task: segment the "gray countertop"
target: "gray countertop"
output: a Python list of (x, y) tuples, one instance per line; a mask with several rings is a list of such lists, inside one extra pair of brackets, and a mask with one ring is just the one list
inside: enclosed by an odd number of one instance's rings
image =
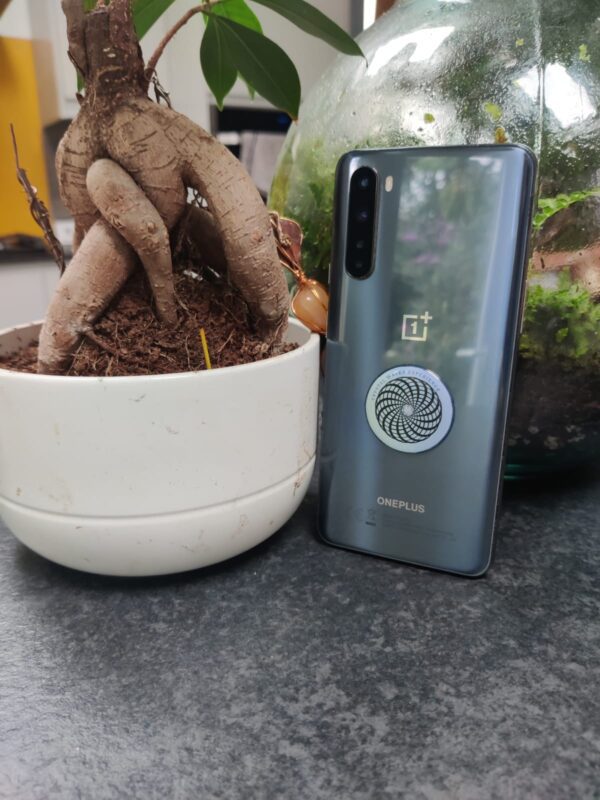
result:
[(507, 487), (494, 567), (484, 580), (460, 579), (326, 547), (313, 536), (314, 491), (284, 530), (250, 553), (222, 565), (181, 576), (130, 581), (90, 576), (55, 566), (20, 546), (0, 524), (0, 797), (15, 800), (134, 798), (281, 798), (299, 800), (374, 798), (503, 798), (600, 798), (600, 473), (540, 486)]

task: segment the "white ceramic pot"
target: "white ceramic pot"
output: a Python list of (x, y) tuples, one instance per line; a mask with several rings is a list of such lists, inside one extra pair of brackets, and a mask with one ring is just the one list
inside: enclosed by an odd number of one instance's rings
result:
[[(0, 514), (14, 535), (34, 551), (58, 563), (89, 572), (126, 576), (156, 575), (188, 570), (219, 562), (251, 548), (278, 530), (291, 516), (305, 495), (315, 463), (319, 358), (319, 338), (292, 319), (287, 338), (300, 344), (296, 350), (261, 362), (215, 370), (159, 376), (88, 378), (33, 375), (0, 369)], [(0, 333), (0, 353), (10, 353), (31, 342), (40, 327), (38, 323)]]

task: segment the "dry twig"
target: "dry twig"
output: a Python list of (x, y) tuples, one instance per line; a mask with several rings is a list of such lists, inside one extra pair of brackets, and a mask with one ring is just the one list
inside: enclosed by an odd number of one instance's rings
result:
[(156, 102), (159, 104), (163, 101), (165, 102), (168, 108), (172, 109), (172, 103), (170, 97), (170, 93), (166, 91), (160, 82), (155, 72), (152, 76), (151, 81), (153, 88)]
[(55, 235), (50, 220), (49, 212), (45, 204), (38, 196), (37, 189), (31, 184), (25, 170), (20, 165), (14, 126), (10, 125), (15, 161), (17, 169), (17, 178), (28, 198), (31, 216), (40, 228), (52, 256), (56, 262), (62, 275), (65, 269), (65, 257), (63, 247)]

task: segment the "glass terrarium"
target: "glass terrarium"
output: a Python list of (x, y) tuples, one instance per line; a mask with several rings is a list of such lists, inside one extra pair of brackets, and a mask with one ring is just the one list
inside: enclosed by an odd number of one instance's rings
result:
[(600, 446), (600, 115), (600, 0), (401, 0), (358, 38), (368, 61), (340, 56), (302, 105), (299, 124), (292, 127), (282, 152), (269, 203), (276, 211), (299, 220), (305, 232), (304, 263), (316, 278), (326, 280), (330, 251), (334, 171), (339, 155), (353, 148), (504, 142), (518, 142), (532, 147), (540, 162), (538, 209), (535, 218), (524, 323), (509, 436), (507, 476), (520, 476), (576, 465), (594, 457)]

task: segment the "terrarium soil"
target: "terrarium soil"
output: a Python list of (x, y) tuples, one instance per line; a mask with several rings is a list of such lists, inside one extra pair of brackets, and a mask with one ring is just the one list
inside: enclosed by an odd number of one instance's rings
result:
[(518, 448), (522, 453), (553, 454), (559, 456), (562, 450), (591, 452), (600, 431), (600, 372), (574, 365), (569, 367), (551, 363), (541, 363), (528, 359), (519, 359), (511, 410), (508, 437), (509, 447)]
[[(175, 328), (163, 325), (157, 320), (152, 304), (152, 296), (144, 274), (135, 275), (104, 316), (83, 339), (66, 374), (73, 376), (122, 376), (167, 374), (207, 369), (199, 330), (204, 329), (212, 368), (233, 366), (261, 360), (295, 349), (293, 344), (266, 345), (260, 335), (254, 330), (247, 306), (239, 294), (224, 280), (186, 271), (175, 275), (178, 310), (178, 322)], [(37, 343), (33, 342), (30, 346), (8, 357), (0, 358), (0, 367), (26, 372), (36, 372)]]

